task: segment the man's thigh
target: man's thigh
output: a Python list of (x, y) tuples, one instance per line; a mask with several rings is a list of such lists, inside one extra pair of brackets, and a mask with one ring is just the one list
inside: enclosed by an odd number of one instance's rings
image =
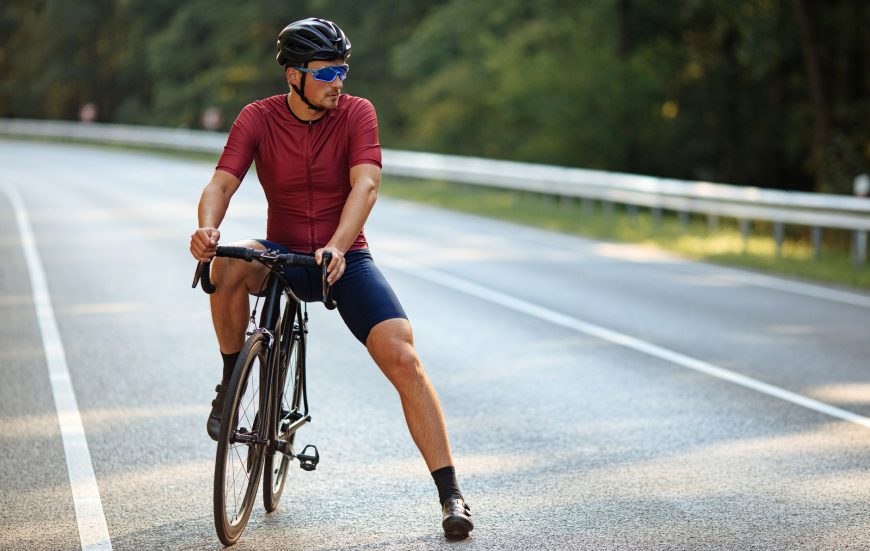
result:
[(372, 329), (382, 322), (393, 319), (401, 319), (407, 322), (407, 316), (397, 297), (386, 279), (374, 263), (369, 252), (365, 250), (351, 251), (346, 255), (347, 265), (345, 273), (335, 286), (334, 295), (337, 302), (340, 315), (347, 326), (358, 340), (366, 346)]

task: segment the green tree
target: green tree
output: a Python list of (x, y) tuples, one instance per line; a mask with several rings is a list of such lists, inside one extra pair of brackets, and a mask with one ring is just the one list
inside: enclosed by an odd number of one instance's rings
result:
[(274, 61), (276, 33), (288, 22), (313, 15), (333, 19), (350, 35), (353, 45), (352, 69), (345, 91), (370, 98), (378, 109), (382, 144), (390, 146), (782, 188), (849, 192), (853, 176), (870, 170), (870, 80), (868, 43), (863, 28), (870, 5), (859, 0), (663, 0), (655, 3), (636, 0), (538, 0), (426, 0), (398, 3), (381, 0), (299, 0), (285, 6), (262, 0), (239, 3), (226, 0), (77, 0), (7, 0), (0, 5), (0, 116), (76, 119), (83, 103), (96, 103), (100, 120), (198, 128), (205, 108), (218, 108), (226, 130), (245, 103), (287, 90), (282, 73)]
[[(408, 143), (417, 148), (655, 174), (666, 176), (795, 189), (846, 190), (850, 176), (867, 169), (867, 43), (858, 30), (867, 10), (860, 1), (842, 0), (825, 4), (763, 0), (728, 0), (641, 2), (631, 0), (575, 2), (545, 1), (535, 3), (483, 0), (472, 3), (454, 0), (433, 11), (394, 52), (394, 68), (410, 90), (402, 106), (408, 121)], [(802, 29), (798, 6), (807, 8)]]
[(0, 88), (4, 103), (2, 110), (4, 115), (57, 118), (76, 118), (81, 105), (86, 102), (95, 102), (105, 106), (105, 112), (111, 112), (118, 97), (124, 93), (124, 84), (116, 81), (118, 63), (122, 61), (113, 50), (113, 42), (119, 38), (115, 24), (115, 4), (109, 0), (85, 0), (74, 3), (57, 0), (47, 0), (28, 2), (17, 0), (6, 6), (4, 12), (15, 19), (14, 29), (2, 43), (4, 76)]

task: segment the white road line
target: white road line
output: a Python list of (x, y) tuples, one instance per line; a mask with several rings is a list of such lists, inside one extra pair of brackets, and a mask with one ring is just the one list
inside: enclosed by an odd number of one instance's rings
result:
[(84, 551), (111, 551), (112, 547), (84, 430), (71, 381), (63, 345), (55, 318), (44, 270), (24, 202), (17, 190), (9, 184), (0, 184), (0, 188), (8, 197), (14, 209), (23, 250), (30, 278), (36, 313), (49, 372), (49, 376), (63, 443), (81, 545)]
[(870, 419), (854, 413), (714, 365), (668, 349), (531, 303), (503, 293), (489, 289), (475, 283), (383, 253), (377, 253), (378, 262), (398, 271), (438, 284), (569, 329), (673, 363), (759, 392), (823, 414), (870, 428)]

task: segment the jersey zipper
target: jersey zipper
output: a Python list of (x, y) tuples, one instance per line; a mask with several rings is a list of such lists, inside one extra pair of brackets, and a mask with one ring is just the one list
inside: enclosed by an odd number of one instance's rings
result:
[(308, 200), (309, 204), (308, 208), (309, 222), (309, 248), (312, 253), (315, 250), (316, 236), (314, 207), (314, 193), (311, 169), (312, 156), (311, 152), (312, 130), (312, 126), (309, 122), (307, 129), (306, 140), (306, 175), (308, 186)]

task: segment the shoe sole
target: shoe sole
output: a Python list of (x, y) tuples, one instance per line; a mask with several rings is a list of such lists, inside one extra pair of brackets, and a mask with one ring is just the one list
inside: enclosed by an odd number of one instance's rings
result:
[(473, 523), (466, 517), (456, 515), (452, 515), (445, 518), (442, 523), (444, 531), (446, 537), (452, 539), (463, 539), (468, 537), (470, 532), (473, 530)]

